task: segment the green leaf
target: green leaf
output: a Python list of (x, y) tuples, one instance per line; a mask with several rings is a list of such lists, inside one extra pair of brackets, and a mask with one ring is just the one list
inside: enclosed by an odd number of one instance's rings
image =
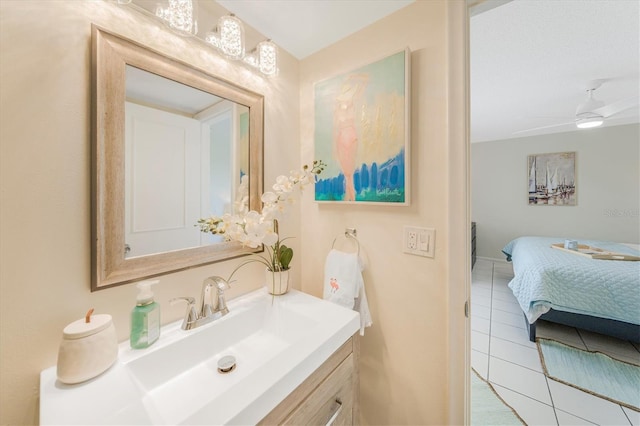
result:
[(280, 248), (279, 257), (279, 261), (283, 269), (284, 270), (285, 270), (289, 269), (289, 265), (293, 257), (293, 250), (285, 245), (281, 245)]

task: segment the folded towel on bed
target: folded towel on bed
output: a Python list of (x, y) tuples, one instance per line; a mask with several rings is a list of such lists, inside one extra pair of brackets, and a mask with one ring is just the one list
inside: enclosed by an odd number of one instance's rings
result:
[(325, 263), (324, 283), (323, 298), (337, 304), (359, 312), (361, 325), (360, 334), (364, 336), (364, 331), (365, 327), (371, 326), (372, 322), (365, 291), (362, 275), (363, 263), (357, 253), (349, 253), (332, 249), (327, 256)]

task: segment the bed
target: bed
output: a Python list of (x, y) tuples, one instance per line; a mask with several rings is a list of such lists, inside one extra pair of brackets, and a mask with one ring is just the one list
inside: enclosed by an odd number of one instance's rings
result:
[[(593, 259), (563, 250), (552, 248), (552, 244), (564, 242), (564, 238), (557, 238), (524, 236), (511, 241), (502, 249), (508, 260), (513, 262), (514, 276), (509, 285), (523, 311), (527, 323), (530, 341), (535, 341), (536, 321), (540, 319), (567, 325), (640, 343), (640, 261), (628, 261)], [(626, 245), (604, 241), (580, 240), (579, 243), (619, 253), (640, 256), (640, 252)]]

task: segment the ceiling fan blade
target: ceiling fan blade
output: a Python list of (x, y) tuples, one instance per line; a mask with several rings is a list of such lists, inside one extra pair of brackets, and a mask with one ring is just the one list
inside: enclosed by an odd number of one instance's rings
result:
[(558, 115), (552, 116), (545, 116), (539, 115), (541, 116), (522, 116), (516, 117), (520, 119), (539, 120), (568, 120), (572, 118), (572, 116), (562, 115), (563, 116)]
[(551, 125), (532, 128), (518, 131), (512, 133), (513, 135), (531, 132), (539, 130), (547, 129), (556, 127), (560, 127), (570, 125), (574, 125), (575, 127), (575, 121), (572, 121), (568, 122)]
[(618, 101), (612, 103), (596, 109), (591, 112), (602, 116), (606, 118), (624, 111), (638, 106), (640, 102), (640, 96), (636, 96)]

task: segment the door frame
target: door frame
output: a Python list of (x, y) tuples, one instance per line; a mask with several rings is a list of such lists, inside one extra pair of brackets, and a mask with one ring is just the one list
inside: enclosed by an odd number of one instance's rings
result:
[(470, 133), (471, 129), (470, 112), (470, 18), (476, 15), (506, 4), (513, 0), (462, 0), (447, 2), (448, 32), (448, 105), (449, 201), (448, 205), (449, 223), (448, 229), (449, 237), (448, 255), (449, 259), (448, 277), (449, 289), (449, 327), (448, 332), (450, 361), (448, 375), (449, 408), (448, 412), (449, 424), (463, 424), (467, 425), (471, 424), (470, 387), (471, 361), (470, 330), (471, 248), (470, 156)]

